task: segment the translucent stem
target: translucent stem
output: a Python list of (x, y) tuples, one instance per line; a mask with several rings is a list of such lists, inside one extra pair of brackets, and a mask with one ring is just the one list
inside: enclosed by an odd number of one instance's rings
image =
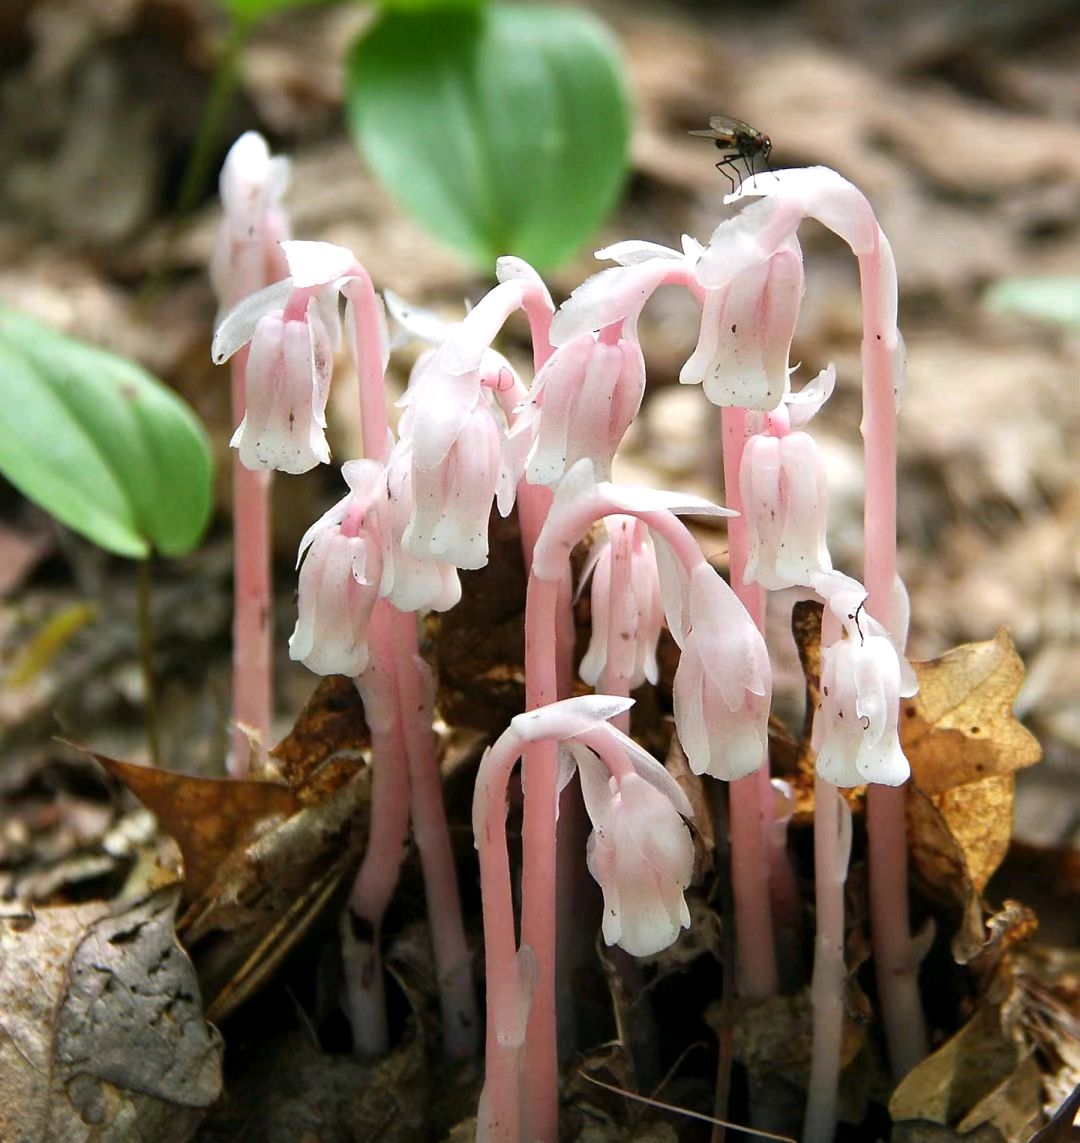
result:
[[(863, 431), (866, 475), (864, 583), (869, 594), (867, 609), (888, 628), (892, 624), (891, 605), (896, 563), (896, 428), (895, 357), (900, 351), (895, 332), (895, 268), (889, 243), (880, 231), (874, 251), (859, 258), (863, 319)], [(872, 785), (868, 793), (869, 885), (872, 938), (877, 983), (894, 1079), (900, 1080), (926, 1053), (926, 1031), (917, 979), (918, 961), (911, 938), (908, 895), (908, 862), (904, 789)]]

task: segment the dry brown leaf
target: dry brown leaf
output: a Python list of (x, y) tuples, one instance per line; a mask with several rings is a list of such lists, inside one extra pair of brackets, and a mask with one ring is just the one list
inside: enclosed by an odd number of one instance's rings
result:
[(919, 683), (919, 693), (902, 705), (901, 740), (913, 770), (907, 798), (909, 835), (912, 857), (929, 888), (961, 906), (964, 920), (954, 942), (953, 953), (962, 964), (976, 956), (987, 942), (982, 921), (981, 895), (1007, 853), (1012, 831), (1015, 771), (1038, 761), (1042, 753), (1036, 740), (1017, 720), (1012, 710), (1023, 679), (1023, 666), (1006, 631), (1000, 630), (992, 641), (962, 646), (933, 661), (913, 664)]
[(184, 858), (184, 901), (195, 900), (208, 889), (223, 863), (270, 822), (288, 817), (298, 809), (299, 802), (295, 792), (286, 786), (264, 781), (202, 778), (129, 763), (87, 750), (111, 774), (122, 782), (158, 817), (162, 829), (176, 841)]
[(987, 1002), (981, 1005), (969, 1021), (941, 1047), (915, 1067), (899, 1084), (889, 1101), (889, 1113), (895, 1124), (905, 1121), (925, 1121), (954, 1129), (973, 1109), (1010, 1078), (1029, 1055), (1017, 1036), (1008, 1034), (1003, 1027), (1002, 1010), (998, 1005)]
[(347, 873), (357, 868), (367, 836), (370, 776), (356, 761), (352, 778), (320, 802), (305, 806), (230, 855), (200, 897), (194, 901), (180, 920), (179, 930), (197, 965), (210, 1019), (220, 1020), (245, 1000), (267, 980), (332, 899)]
[(352, 681), (335, 677), (321, 681), (288, 737), (270, 755), (290, 780), (290, 786), (266, 781), (197, 778), (133, 765), (94, 754), (98, 761), (126, 784), (159, 818), (162, 828), (176, 839), (184, 857), (186, 909), (177, 927), (196, 964), (209, 1018), (219, 1021), (263, 985), (334, 897), (345, 875), (358, 864), (366, 837), (369, 778), (360, 750), (369, 740), (360, 700)]
[[(284, 779), (307, 803), (335, 790), (341, 783), (340, 773), (328, 761), (336, 761), (336, 755), (347, 759), (370, 746), (370, 737), (362, 702), (353, 680), (342, 676), (330, 676), (321, 680), (298, 716), (289, 734), (270, 751), (271, 763)], [(351, 775), (356, 766), (348, 764), (346, 772)]]
[(1024, 677), (1023, 665), (1006, 630), (1001, 629), (991, 641), (963, 645), (934, 660), (913, 664), (919, 683), (919, 694), (904, 703), (900, 739), (912, 769), (913, 784), (929, 796), (998, 775), (1009, 775), (1040, 760), (1041, 749), (1036, 739), (1018, 721), (1012, 711)]
[(222, 1041), (214, 1028), (204, 1021), (193, 967), (174, 937), (173, 921), (180, 891), (174, 886), (117, 912), (104, 903), (40, 910), (23, 923), (0, 921), (0, 1079), (0, 1139), (36, 1143), (122, 1143), (133, 1139), (168, 1138), (182, 1143), (193, 1135), (206, 1110), (221, 1094)]

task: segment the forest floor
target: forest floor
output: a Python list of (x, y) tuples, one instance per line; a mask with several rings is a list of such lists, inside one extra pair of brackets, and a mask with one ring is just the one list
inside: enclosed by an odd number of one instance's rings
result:
[[(988, 884), (955, 888), (916, 872), (917, 912), (938, 926), (923, 976), (935, 1046), (949, 1043), (977, 1071), (1006, 1043), (999, 1026), (978, 1041), (991, 976), (1003, 990), (994, 1012), (1038, 995), (1052, 1032), (999, 1065), (998, 1113), (955, 1086), (911, 1093), (902, 1140), (1021, 1140), (1080, 1080), (1080, 484), (1076, 443), (1080, 436), (1080, 19), (1073, 3), (857, 3), (725, 6), (688, 3), (597, 5), (625, 46), (635, 107), (632, 177), (623, 203), (593, 245), (633, 236), (676, 246), (683, 231), (704, 241), (728, 210), (710, 149), (686, 133), (723, 111), (769, 132), (775, 166), (832, 165), (867, 193), (896, 252), (908, 370), (900, 424), (899, 563), (912, 600), (910, 656), (926, 660), (1007, 629), (1027, 671), (1015, 710), (1043, 750), (998, 815), (1013, 843)], [(0, 1099), (22, 1107), (12, 1138), (75, 1140), (94, 1108), (134, 1107), (124, 1139), (327, 1143), (373, 1139), (466, 1138), (480, 1072), (439, 1065), (419, 874), (411, 858), (386, 930), (396, 1050), (377, 1066), (354, 1060), (337, 998), (335, 883), (299, 884), (326, 859), (318, 850), (278, 853), (283, 881), (311, 898), (293, 924), (246, 933), (242, 948), (215, 948), (211, 870), (197, 886), (176, 790), (156, 788), (160, 822), (68, 739), (120, 760), (147, 762), (133, 569), (60, 528), (0, 482), (0, 945)], [(208, 87), (220, 26), (211, 7), (192, 0), (14, 0), (0, 14), (0, 298), (66, 331), (134, 358), (185, 395), (207, 424), (219, 456), (218, 516), (204, 545), (190, 558), (154, 562), (153, 612), (162, 754), (172, 773), (220, 777), (227, 740), (230, 609), (227, 377), (208, 356), (215, 308), (205, 271), (218, 214), (212, 186), (191, 218), (176, 224), (171, 207)], [(223, 141), (257, 128), (295, 162), (289, 202), (295, 236), (346, 244), (360, 255), (377, 286), (452, 314), (489, 283), (406, 218), (365, 170), (343, 125), (341, 57), (368, 17), (360, 6), (343, 5), (276, 17), (251, 38)], [(605, 1001), (581, 1015), (583, 1054), (566, 1074), (567, 1138), (655, 1140), (707, 1138), (707, 1127), (633, 1106), (589, 1084), (582, 1073), (710, 1113), (725, 939), (712, 873), (693, 901), (701, 925), (643, 971), (653, 1012), (623, 1012), (630, 967), (603, 956), (593, 966)], [(201, 1029), (167, 1083), (136, 1003), (98, 1036), (112, 1054), (91, 1089), (28, 1077), (59, 1043), (81, 1051), (68, 993), (87, 932), (127, 934), (145, 959), (116, 977), (168, 958), (179, 894), (181, 937), (196, 961), (205, 1010), (225, 1037), (224, 1097), (218, 1033), (204, 1023), (183, 966), (169, 962), (173, 986)], [(342, 790), (365, 804), (352, 779), (316, 777), (312, 760), (364, 740), (349, 693), (327, 684), (294, 728), (318, 681), (287, 657), (299, 536), (339, 494), (336, 470), (280, 481), (275, 505), (277, 697), (279, 761), (301, 809), (338, 814)], [(858, 570), (861, 550), (860, 325), (856, 271), (835, 240), (816, 229), (806, 233), (807, 291), (792, 356), (803, 379), (835, 361), (840, 382), (817, 433), (830, 468), (832, 553), (839, 568)], [(472, 934), (480, 938), (466, 784), (484, 732), (498, 731), (521, 692), (489, 681), (514, 657), (513, 636), (480, 651), (452, 649), (479, 601), (516, 625), (524, 587), (510, 561), (469, 577), (462, 614), (427, 632), (441, 665), (448, 796)], [(697, 310), (685, 297), (659, 295), (642, 320), (650, 390), (615, 477), (721, 497), (716, 420), (698, 393), (675, 382), (696, 335)], [(792, 1132), (805, 1060), (780, 1060), (762, 1028), (797, 1041), (804, 1024), (795, 1000), (782, 1011), (746, 1015), (729, 1112), (738, 1119), (772, 1073), (770, 1129)], [(880, 1047), (864, 1028), (846, 1074), (843, 1139), (884, 1138), (889, 1131)], [(955, 961), (966, 893), (983, 899), (1005, 935), (979, 969)], [(1002, 282), (1059, 278), (1059, 320), (1010, 310)], [(335, 457), (356, 455), (355, 388), (335, 381), (329, 416)], [(644, 1061), (609, 1045), (619, 1029), (650, 1027), (661, 1047)], [(587, 249), (549, 278), (557, 302), (596, 267)], [(795, 710), (803, 686), (794, 642), (778, 674)], [(791, 836), (802, 888), (812, 867), (803, 812)], [(855, 981), (865, 920), (856, 913), (847, 953)], [(170, 831), (190, 866), (181, 891)], [(19, 953), (9, 942), (35, 928), (40, 940)], [(722, 567), (724, 536), (702, 533)], [(42, 1126), (65, 1099), (63, 1129)], [(339, 880), (357, 853), (334, 855)], [(233, 853), (220, 837), (207, 862)], [(722, 871), (721, 845), (702, 859)], [(863, 874), (857, 834), (854, 893)], [(254, 804), (227, 811), (254, 821)]]

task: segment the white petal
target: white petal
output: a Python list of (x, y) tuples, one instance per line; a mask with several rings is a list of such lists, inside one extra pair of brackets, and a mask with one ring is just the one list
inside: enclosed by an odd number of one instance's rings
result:
[(346, 248), (325, 242), (292, 240), (280, 243), (296, 288), (310, 288), (329, 284), (349, 274), (356, 265), (355, 255)]
[(627, 697), (602, 695), (586, 695), (559, 701), (515, 716), (509, 725), (520, 739), (527, 742), (549, 739), (561, 740), (574, 737), (585, 732), (630, 709), (635, 701)]
[(263, 316), (283, 309), (294, 287), (292, 279), (286, 278), (245, 297), (226, 313), (217, 326), (212, 343), (211, 356), (214, 364), (222, 364), (244, 345), (251, 341), (256, 325)]

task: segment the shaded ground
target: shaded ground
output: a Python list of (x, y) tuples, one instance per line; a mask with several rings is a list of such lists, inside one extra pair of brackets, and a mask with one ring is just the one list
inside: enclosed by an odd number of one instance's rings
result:
[[(631, 235), (673, 244), (684, 230), (704, 240), (726, 210), (710, 152), (684, 133), (724, 110), (770, 132), (777, 166), (824, 162), (866, 190), (896, 251), (909, 370), (900, 434), (900, 556), (913, 607), (911, 653), (922, 659), (1008, 626), (1028, 669), (1018, 711), (1042, 744), (1046, 761), (1020, 776), (1014, 850), (990, 896), (1017, 896), (1039, 912), (1044, 937), (1067, 947), (1080, 940), (1080, 868), (1050, 848), (1080, 845), (1079, 490), (1075, 441), (1080, 430), (1080, 330), (990, 311), (985, 291), (1005, 277), (1076, 274), (1080, 261), (1080, 22), (1071, 3), (865, 5), (843, 1), (711, 11), (711, 5), (609, 5), (604, 11), (625, 43), (636, 104), (634, 174), (623, 206), (594, 244)], [(222, 452), (229, 433), (226, 376), (208, 363), (214, 305), (203, 272), (216, 215), (211, 199), (177, 232), (168, 215), (205, 92), (218, 29), (211, 8), (186, 0), (20, 1), (0, 12), (0, 296), (73, 333), (135, 357), (184, 393), (204, 417)], [(132, 571), (52, 526), (5, 485), (0, 488), (0, 671), (18, 666), (43, 629), (67, 608), (90, 602), (97, 611), (31, 678), (0, 689), (0, 893), (39, 904), (92, 898), (110, 890), (157, 839), (152, 819), (105, 788), (92, 766), (51, 738), (59, 729), (119, 758), (144, 759)], [(296, 161), (290, 203), (296, 234), (353, 246), (379, 286), (452, 312), (487, 284), (406, 220), (363, 170), (341, 126), (340, 55), (367, 17), (348, 6), (278, 18), (253, 38), (226, 136), (257, 126)], [(218, 490), (223, 514), (202, 552), (158, 570), (155, 611), (165, 757), (179, 772), (220, 774), (228, 684), (229, 571), (225, 487)], [(262, 1099), (282, 1105), (279, 1139), (417, 1138), (406, 1111), (423, 1059), (395, 1055), (369, 1090), (391, 1101), (391, 1111), (358, 1107), (353, 1093), (366, 1072), (343, 1054), (327, 1059), (294, 1017), (257, 1010), (236, 1016), (237, 1041), (283, 1034), (255, 1087), (250, 1058), (238, 1063), (244, 1108), (230, 1107), (205, 1139), (272, 1138), (248, 1119)], [(857, 567), (860, 541), (859, 322), (855, 273), (832, 240), (806, 235), (808, 291), (793, 356), (807, 376), (835, 360), (840, 385), (820, 428), (833, 479), (833, 553), (839, 567)], [(624, 478), (716, 493), (715, 425), (699, 394), (674, 383), (696, 335), (696, 312), (684, 297), (659, 295), (642, 322), (652, 396), (620, 460)], [(333, 472), (280, 481), (276, 512), (279, 651), (294, 621), (292, 554), (305, 527), (338, 492)], [(415, 947), (416, 886), (409, 882), (391, 925), (405, 1021), (410, 974), (428, 971)], [(313, 687), (312, 676), (281, 657), (278, 701), (283, 736)], [(353, 393), (339, 381), (331, 399), (331, 442), (339, 459), (354, 453)], [(295, 1011), (331, 1013), (317, 1029), (323, 1048), (347, 1049), (347, 1031), (331, 1005), (295, 996)], [(594, 268), (587, 251), (550, 279), (557, 301)], [(320, 953), (309, 941), (295, 976), (314, 970)], [(468, 1107), (468, 1092), (442, 1121), (456, 1123)], [(664, 1097), (679, 1103), (678, 1080)]]

